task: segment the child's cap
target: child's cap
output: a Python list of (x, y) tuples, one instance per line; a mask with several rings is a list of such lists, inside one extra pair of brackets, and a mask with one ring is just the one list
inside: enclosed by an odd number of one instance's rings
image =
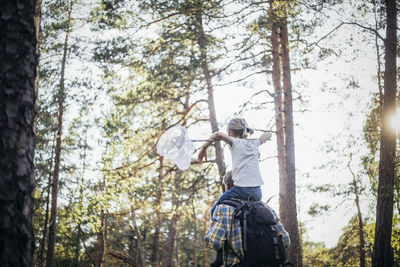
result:
[(249, 127), (245, 119), (243, 118), (234, 118), (230, 120), (227, 127), (227, 131), (233, 131), (237, 133), (240, 132), (242, 132), (242, 136), (247, 136), (248, 134), (252, 134), (254, 133), (254, 129), (249, 128)]

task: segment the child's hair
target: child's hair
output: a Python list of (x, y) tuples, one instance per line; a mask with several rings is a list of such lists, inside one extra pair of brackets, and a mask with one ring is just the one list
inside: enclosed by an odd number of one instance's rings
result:
[(228, 133), (230, 131), (235, 135), (241, 137), (247, 136), (248, 134), (252, 134), (254, 133), (254, 129), (249, 128), (245, 119), (241, 118), (234, 118), (230, 120), (228, 124), (227, 129)]

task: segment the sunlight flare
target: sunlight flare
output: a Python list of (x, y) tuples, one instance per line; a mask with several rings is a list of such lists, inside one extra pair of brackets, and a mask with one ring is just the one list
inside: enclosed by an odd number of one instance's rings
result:
[(400, 133), (400, 107), (397, 107), (396, 111), (395, 113), (390, 115), (389, 118), (389, 124), (390, 128), (395, 130), (396, 132)]

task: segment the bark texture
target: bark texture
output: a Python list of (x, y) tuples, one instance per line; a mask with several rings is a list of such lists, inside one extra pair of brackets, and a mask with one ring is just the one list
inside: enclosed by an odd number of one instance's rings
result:
[(285, 4), (281, 3), (275, 7), (274, 0), (269, 0), (270, 7), (272, 56), (273, 70), (272, 77), (274, 88), (275, 116), (279, 172), (280, 181), (279, 188), (280, 219), (291, 237), (291, 245), (287, 251), (288, 260), (296, 266), (302, 267), (302, 250), (297, 218), (296, 195), (295, 158), (293, 112), (291, 74), (289, 48), (288, 31)]
[(383, 105), (382, 112), (383, 116), (382, 121), (380, 145), (379, 175), (378, 188), (378, 197), (376, 211), (376, 218), (375, 237), (373, 249), (372, 267), (386, 267), (393, 266), (393, 252), (391, 244), (393, 208), (394, 181), (395, 175), (396, 133), (394, 129), (390, 129), (388, 122), (388, 117), (396, 112), (396, 97), (397, 83), (396, 79), (397, 27), (397, 9), (395, 0), (386, 0), (386, 12), (387, 18), (385, 46), (385, 61)]
[(297, 216), (296, 193), (296, 180), (295, 157), (294, 127), (293, 118), (292, 92), (291, 75), (288, 34), (288, 30), (286, 17), (283, 17), (281, 27), (280, 25), (281, 38), (282, 60), (283, 87), (284, 99), (284, 121), (285, 143), (285, 158), (286, 180), (284, 191), (287, 195), (282, 198), (281, 215), (282, 213), (281, 219), (286, 229), (290, 233), (291, 245), (288, 249), (288, 258), (295, 266), (302, 267), (302, 250), (298, 226)]
[[(271, 26), (271, 33), (272, 55), (273, 62), (272, 71), (272, 77), (274, 88), (275, 121), (278, 159), (279, 175), (280, 200), (284, 198), (286, 194), (285, 191), (287, 178), (286, 177), (285, 157), (284, 122), (283, 111), (281, 75), (280, 43), (279, 30), (278, 25), (277, 27), (278, 21), (274, 20)], [(273, 1), (270, 0), (271, 6)]]
[(34, 178), (33, 168), (36, 106), (38, 73), (38, 36), (40, 17), (40, 1), (15, 0), (17, 1), (0, 1), (0, 53), (0, 262), (1, 266), (32, 266), (33, 244), (33, 226), (32, 221)]
[[(196, 13), (197, 36), (197, 40), (200, 50), (200, 60), (207, 87), (208, 103), (210, 118), (211, 129), (213, 133), (219, 130), (217, 120), (215, 109), (213, 89), (212, 80), (212, 76), (208, 66), (207, 51), (206, 41), (203, 27), (202, 12), (201, 2), (200, 3), (198, 9)], [(220, 177), (220, 185), (223, 192), (224, 190), (222, 183), (226, 171), (223, 151), (220, 140), (214, 143), (216, 156), (216, 161)]]

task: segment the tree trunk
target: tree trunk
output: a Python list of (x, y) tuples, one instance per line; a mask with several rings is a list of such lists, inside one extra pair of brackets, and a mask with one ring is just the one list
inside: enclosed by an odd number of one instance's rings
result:
[(50, 267), (53, 266), (54, 254), (54, 250), (56, 234), (57, 205), (58, 191), (59, 178), (59, 174), (61, 155), (61, 148), (62, 132), (63, 122), (65, 86), (64, 81), (65, 77), (65, 70), (67, 54), (67, 49), (69, 33), (68, 30), (65, 37), (63, 55), (61, 65), (61, 73), (59, 89), (58, 96), (58, 106), (59, 104), (58, 118), (57, 135), (55, 153), (55, 163), (53, 175), (52, 188), (52, 195), (51, 210), (49, 231), (48, 250), (47, 252), (46, 267)]
[(378, 195), (376, 211), (376, 218), (375, 237), (373, 249), (372, 267), (380, 267), (393, 266), (393, 251), (391, 245), (392, 222), (393, 212), (393, 200), (395, 169), (395, 163), (396, 131), (390, 128), (387, 121), (389, 116), (395, 114), (396, 110), (396, 79), (397, 27), (397, 9), (395, 0), (386, 0), (386, 7), (387, 21), (385, 47), (384, 95), (383, 104), (383, 114), (381, 131), (380, 146), (379, 176), (378, 187)]
[[(291, 245), (288, 249), (288, 258), (295, 266), (302, 267), (302, 250), (298, 226), (297, 215), (296, 194), (295, 163), (294, 132), (293, 114), (292, 95), (291, 73), (290, 64), (288, 30), (286, 17), (283, 17), (280, 28), (281, 38), (282, 60), (283, 87), (284, 97), (284, 121), (285, 143), (285, 157), (286, 177), (287, 181), (285, 185), (284, 191), (286, 195), (282, 200), (283, 206), (281, 206), (281, 219), (287, 231), (289, 232), (291, 240)], [(286, 10), (284, 10), (284, 14), (286, 14)]]
[(45, 218), (43, 226), (42, 237), (40, 243), (40, 250), (38, 258), (38, 267), (42, 267), (43, 266), (44, 256), (45, 247), (46, 239), (48, 231), (49, 210), (50, 192), (51, 176), (50, 178), (49, 176), (49, 180), (46, 199)]
[(82, 233), (81, 226), (81, 224), (79, 223), (76, 228), (77, 230), (77, 237), (75, 241), (74, 259), (71, 263), (70, 266), (77, 266), (79, 265), (80, 247), (80, 241)]
[[(272, 77), (275, 95), (274, 97), (275, 113), (276, 134), (277, 142), (278, 165), (279, 167), (279, 176), (280, 206), (284, 206), (282, 202), (286, 196), (286, 190), (285, 192), (287, 178), (286, 178), (285, 155), (285, 146), (284, 123), (283, 113), (282, 92), (282, 87), (280, 50), (280, 41), (279, 34), (278, 19), (274, 13), (272, 13), (273, 22), (271, 26), (271, 33), (272, 55), (273, 62), (272, 71)], [(270, 5), (272, 10), (273, 4), (273, 0), (270, 0)]]
[(46, 267), (52, 267), (54, 259), (54, 250), (56, 234), (57, 216), (57, 205), (58, 193), (59, 175), (61, 156), (61, 144), (62, 138), (63, 116), (64, 111), (65, 89), (65, 73), (66, 63), (68, 51), (68, 42), (70, 30), (70, 25), (73, 2), (71, 1), (69, 6), (67, 22), (68, 23), (65, 36), (63, 50), (63, 54), (61, 64), (60, 81), (58, 95), (58, 105), (59, 107), (57, 133), (56, 143), (54, 168), (52, 186), (52, 197), (50, 219), (48, 247), (46, 263)]
[[(180, 233), (177, 229), (175, 239), (175, 253), (174, 251), (175, 255), (174, 262), (176, 267), (180, 267), (181, 266), (180, 263), (180, 259), (179, 255), (180, 257), (179, 250), (179, 241)], [(194, 266), (196, 266), (195, 264)]]
[[(44, 256), (45, 247), (46, 239), (48, 231), (49, 210), (50, 194), (51, 178), (52, 174), (50, 170), (48, 180), (48, 184), (46, 200), (45, 217), (45, 218), (43, 226), (42, 237), (40, 244), (40, 252), (38, 258), (38, 267), (42, 267), (43, 266)], [(52, 152), (50, 164), (50, 169), (52, 168), (53, 158), (53, 154)]]
[(0, 54), (0, 262), (2, 266), (32, 266), (33, 246), (34, 248), (32, 214), (33, 207), (34, 173), (33, 169), (36, 107), (38, 68), (38, 40), (40, 16), (40, 1), (24, 1), (0, 1), (0, 44), (2, 48)]
[(48, 180), (46, 202), (45, 214), (45, 218), (43, 226), (42, 237), (40, 243), (40, 247), (38, 259), (38, 267), (42, 267), (43, 265), (44, 260), (44, 256), (46, 240), (48, 232), (49, 211), (50, 197), (50, 192), (52, 176), (53, 161), (54, 157), (55, 141), (56, 137), (54, 134), (53, 142), (51, 150), (51, 154), (50, 158), (49, 167)]
[[(193, 240), (199, 240), (198, 238), (197, 229), (198, 231), (197, 223), (196, 212), (194, 203), (192, 201), (192, 211), (193, 229)], [(197, 242), (194, 242), (193, 245), (193, 266), (195, 266), (197, 267)], [(199, 239), (202, 240), (202, 239), (203, 238)]]
[(161, 210), (163, 199), (163, 189), (162, 185), (163, 171), (164, 166), (163, 163), (163, 159), (164, 158), (160, 157), (159, 162), (160, 162), (158, 179), (156, 180), (157, 184), (157, 190), (155, 214), (155, 230), (152, 247), (152, 267), (158, 267), (160, 266), (159, 261), (160, 257), (159, 253), (160, 245), (160, 232), (162, 221)]
[[(79, 221), (76, 227), (77, 231), (77, 237), (75, 241), (74, 261), (72, 263), (71, 261), (71, 266), (77, 266), (79, 265), (79, 261), (81, 244), (81, 237), (83, 233), (82, 230), (82, 224), (80, 220)], [(87, 164), (86, 159), (87, 161), (88, 135), (88, 130), (89, 129), (85, 128), (84, 137), (84, 148), (82, 160), (82, 167), (81, 176), (77, 178), (77, 184), (82, 183), (80, 184), (84, 184), (84, 178)], [(84, 203), (84, 194), (83, 187), (79, 187), (79, 200), (80, 204)]]
[[(281, 6), (279, 11), (274, 5), (274, 0), (269, 0), (272, 21), (271, 28), (272, 57), (273, 61), (273, 76), (272, 76), (275, 93), (275, 116), (277, 139), (277, 145), (279, 172), (280, 181), (279, 190), (280, 218), (285, 228), (289, 233), (292, 243), (287, 252), (289, 260), (296, 266), (302, 266), (302, 251), (298, 226), (297, 216), (296, 199), (295, 166), (294, 133), (293, 120), (292, 91), (290, 67), (290, 63), (288, 33), (286, 17), (279, 17), (278, 14), (286, 14), (285, 6)], [(282, 90), (284, 96), (282, 101)]]
[(196, 244), (194, 244), (193, 251), (193, 266), (197, 266), (197, 249)]
[[(207, 49), (206, 42), (204, 34), (202, 18), (202, 12), (201, 1), (196, 13), (197, 31), (197, 40), (200, 50), (200, 63), (202, 68), (206, 83), (207, 87), (208, 99), (208, 104), (210, 116), (210, 120), (211, 128), (213, 133), (219, 130), (216, 115), (214, 102), (214, 98), (212, 80), (211, 74), (208, 66), (207, 57)], [(216, 161), (220, 177), (220, 186), (223, 192), (224, 191), (223, 182), (222, 184), (223, 178), (226, 172), (226, 166), (225, 166), (223, 150), (220, 141), (217, 141), (214, 143), (216, 156)]]
[(356, 190), (355, 193), (356, 195), (355, 200), (357, 209), (358, 223), (358, 227), (360, 246), (359, 245), (360, 259), (360, 267), (364, 267), (366, 266), (365, 257), (365, 248), (364, 231), (362, 217), (360, 206), (359, 199), (358, 189), (354, 189)]
[(145, 255), (144, 249), (142, 243), (142, 236), (136, 222), (135, 210), (132, 204), (131, 206), (131, 218), (132, 224), (134, 229), (133, 229), (136, 234), (137, 238), (137, 245), (140, 258), (140, 259), (142, 266), (146, 266)]
[[(208, 218), (207, 215), (209, 214), (208, 209), (207, 209), (204, 215), (203, 220), (203, 236), (205, 236), (208, 230), (208, 222), (210, 222), (206, 219)], [(202, 265), (204, 267), (208, 266), (207, 263), (208, 259), (207, 250), (206, 246), (203, 246), (203, 250)]]
[(95, 263), (95, 267), (103, 267), (104, 265), (103, 266), (105, 259), (107, 249), (106, 248), (106, 239), (107, 231), (106, 216), (104, 213), (104, 211), (102, 211), (101, 214), (101, 221), (100, 232), (98, 236), (99, 247), (98, 248), (98, 256)]
[(173, 213), (172, 218), (171, 218), (168, 232), (168, 236), (165, 245), (165, 252), (162, 262), (162, 267), (171, 267), (172, 265), (173, 254), (174, 250), (176, 233), (178, 220), (179, 216), (177, 211), (179, 204), (177, 199), (173, 199)]
[(350, 159), (347, 166), (348, 166), (349, 170), (352, 175), (353, 179), (354, 192), (355, 196), (355, 202), (357, 210), (358, 226), (359, 242), (360, 242), (359, 246), (360, 258), (360, 267), (364, 267), (366, 266), (365, 257), (365, 245), (364, 232), (362, 216), (360, 206), (359, 200), (359, 196), (360, 192), (359, 191), (358, 182), (356, 176), (351, 168), (352, 154), (351, 152), (350, 155)]

